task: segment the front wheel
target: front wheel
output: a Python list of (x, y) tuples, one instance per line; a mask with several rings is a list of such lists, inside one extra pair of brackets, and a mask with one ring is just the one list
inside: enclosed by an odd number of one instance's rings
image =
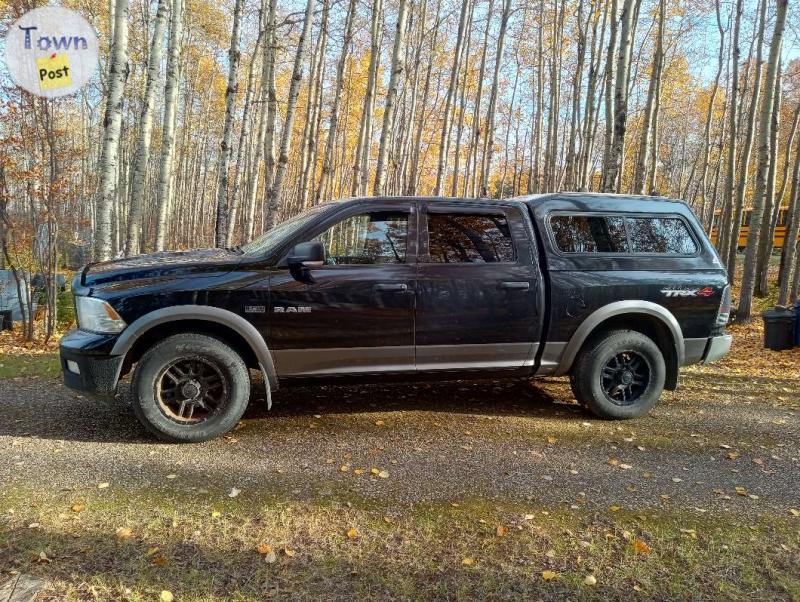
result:
[(210, 336), (193, 333), (184, 333), (169, 337), (146, 352), (138, 363), (133, 379), (131, 404), (135, 415), (148, 431), (162, 440), (173, 442), (200, 442), (214, 438), (232, 429), (244, 413), (249, 400), (250, 388), (249, 373), (241, 356), (223, 341)]
[(619, 420), (644, 416), (656, 404), (664, 388), (666, 370), (663, 356), (657, 345), (648, 337), (636, 331), (619, 330), (611, 332), (588, 343), (580, 353), (573, 367), (570, 380), (575, 398), (599, 418)]

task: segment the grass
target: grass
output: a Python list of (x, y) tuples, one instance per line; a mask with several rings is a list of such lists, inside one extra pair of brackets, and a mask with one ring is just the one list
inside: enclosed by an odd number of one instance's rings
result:
[(4, 352), (0, 348), (0, 379), (23, 378), (35, 376), (59, 376), (60, 368), (58, 353), (29, 353), (18, 351), (11, 353)]
[[(276, 491), (232, 499), (219, 492), (164, 496), (161, 491), (92, 490), (44, 495), (19, 488), (0, 493), (0, 565), (47, 576), (55, 593), (68, 600), (82, 598), (152, 600), (163, 590), (171, 590), (179, 599), (210, 600), (221, 598), (253, 600), (290, 595), (295, 597), (440, 599), (555, 598), (589, 599), (645, 597), (663, 599), (800, 599), (798, 518), (763, 517), (751, 522), (693, 512), (591, 510), (577, 500), (574, 507), (549, 507), (498, 500), (472, 500), (401, 507), (336, 494), (336, 501), (291, 499)], [(268, 545), (277, 553), (273, 564), (256, 548)], [(588, 574), (597, 578), (594, 587), (584, 583)], [(555, 574), (549, 581), (545, 570)]]

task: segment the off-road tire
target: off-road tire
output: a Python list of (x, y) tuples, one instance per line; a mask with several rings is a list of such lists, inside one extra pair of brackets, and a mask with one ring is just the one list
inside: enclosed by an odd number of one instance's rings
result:
[[(224, 434), (235, 427), (247, 407), (250, 394), (250, 382), (248, 369), (240, 354), (221, 340), (208, 335), (193, 333), (182, 333), (170, 337), (150, 348), (141, 358), (136, 367), (131, 386), (131, 406), (135, 415), (147, 431), (162, 440), (177, 443), (194, 443), (209, 440)], [(216, 374), (224, 392), (218, 395), (223, 400), (218, 406), (206, 412), (206, 418), (197, 423), (186, 423), (174, 415), (170, 417), (163, 403), (158, 402), (161, 396), (159, 383), (164, 376), (164, 370), (173, 363), (184, 358), (188, 361), (198, 361)]]
[[(576, 400), (598, 417), (603, 419), (618, 420), (640, 417), (646, 415), (658, 401), (663, 390), (666, 376), (666, 369), (663, 355), (654, 341), (643, 334), (629, 330), (616, 330), (591, 339), (586, 343), (574, 362), (570, 376), (571, 387)], [(616, 399), (609, 394), (608, 388), (617, 389), (614, 395), (624, 395), (619, 389), (622, 379), (618, 382), (608, 375), (617, 373), (610, 363), (618, 366), (620, 357), (635, 358), (647, 374), (646, 385), (637, 385), (639, 393), (628, 400)], [(638, 378), (633, 378), (637, 382), (645, 379)]]

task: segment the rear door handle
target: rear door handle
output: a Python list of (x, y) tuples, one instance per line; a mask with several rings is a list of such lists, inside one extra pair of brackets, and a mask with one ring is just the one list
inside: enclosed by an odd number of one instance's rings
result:
[(377, 284), (373, 287), (377, 291), (392, 292), (405, 292), (409, 289), (407, 284), (387, 284)]
[(530, 288), (530, 283), (522, 281), (506, 281), (500, 283), (500, 288), (514, 290), (526, 290)]

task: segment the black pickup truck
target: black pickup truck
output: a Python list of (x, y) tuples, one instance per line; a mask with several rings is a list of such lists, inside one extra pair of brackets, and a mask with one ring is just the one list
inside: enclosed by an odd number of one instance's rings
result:
[(600, 418), (619, 419), (643, 416), (655, 405), (663, 389), (676, 389), (681, 365), (716, 360), (728, 352), (732, 338), (725, 333), (731, 301), (727, 275), (704, 231), (686, 204), (662, 198), (560, 192), (505, 200), (385, 197), (353, 199), (319, 205), (286, 221), (243, 247), (152, 254), (92, 264), (82, 269), (72, 283), (79, 325), (61, 340), (61, 360), (65, 384), (80, 391), (113, 398), (120, 378), (134, 369), (130, 397), (132, 411), (153, 435), (169, 441), (203, 441), (233, 429), (250, 400), (250, 368), (263, 372), (267, 396), (280, 386), (321, 380), (519, 377), (569, 375), (575, 398)]

